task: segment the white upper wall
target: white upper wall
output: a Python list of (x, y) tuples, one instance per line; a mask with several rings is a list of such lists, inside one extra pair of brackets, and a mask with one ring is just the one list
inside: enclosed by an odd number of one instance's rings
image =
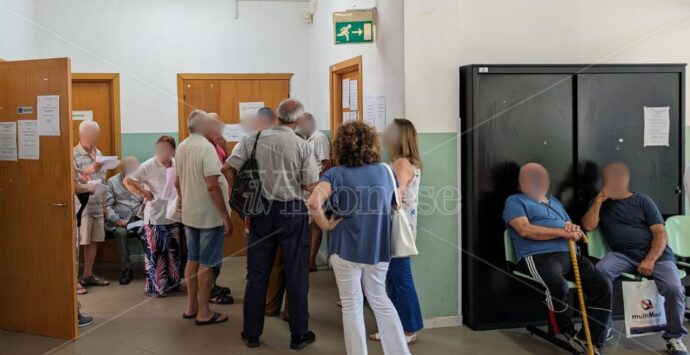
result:
[[(330, 130), (329, 75), (329, 66), (362, 54), (363, 95), (374, 93), (386, 95), (386, 120), (404, 116), (404, 87), (403, 14), (403, 0), (319, 0), (310, 33), (309, 43), (310, 57), (309, 65), (311, 77), (309, 83), (309, 87), (311, 107), (306, 107), (316, 117), (320, 129)], [(334, 45), (332, 12), (343, 11), (354, 8), (361, 9), (377, 7), (378, 16), (375, 42), (370, 44), (342, 45)]]
[(31, 24), (34, 20), (34, 4), (32, 1), (16, 0), (0, 0), (0, 59), (8, 60), (27, 59), (34, 59), (36, 56), (35, 27)]
[[(689, 63), (690, 57), (690, 2), (683, 0), (650, 1), (646, 0), (521, 0), (426, 0), (422, 1), (405, 1), (405, 109), (407, 116), (415, 121), (422, 132), (456, 132), (459, 114), (458, 67), (462, 65), (483, 63), (487, 64), (612, 63)], [(686, 102), (690, 102), (690, 90), (686, 90)]]
[[(247, 1), (239, 2), (239, 18), (235, 19), (234, 1), (228, 0), (60, 0), (34, 0), (35, 20), (48, 31), (37, 30), (37, 55), (32, 57), (71, 57), (73, 72), (119, 72), (121, 80), (121, 117), (123, 133), (142, 132), (174, 132), (178, 130), (176, 73), (294, 73), (291, 85), (291, 95), (302, 100), (308, 106), (308, 26), (303, 17), (309, 4), (303, 2)], [(0, 33), (6, 33), (5, 26), (0, 22)]]

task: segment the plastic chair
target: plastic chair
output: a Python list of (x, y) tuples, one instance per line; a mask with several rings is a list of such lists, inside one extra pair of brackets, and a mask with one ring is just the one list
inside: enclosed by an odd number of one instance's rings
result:
[[(548, 328), (547, 332), (536, 326), (530, 325), (524, 328), (531, 334), (536, 335), (545, 340), (561, 348), (574, 354), (579, 354), (570, 344), (562, 339), (555, 337), (560, 333), (555, 322), (555, 314), (550, 310), (548, 310)], [(516, 270), (517, 262), (512, 242), (508, 230), (504, 230), (504, 250), (509, 269), (513, 274), (521, 278), (528, 280), (537, 284), (541, 287), (544, 287), (538, 280), (529, 275)], [(568, 281), (568, 287), (572, 289), (576, 288), (575, 283)]]
[[(668, 244), (676, 256), (684, 258), (690, 258), (690, 236), (687, 235), (690, 233), (690, 216), (671, 216), (666, 221), (666, 228), (668, 239)], [(683, 261), (678, 261), (677, 264), (682, 267), (686, 267), (690, 268), (690, 263)]]

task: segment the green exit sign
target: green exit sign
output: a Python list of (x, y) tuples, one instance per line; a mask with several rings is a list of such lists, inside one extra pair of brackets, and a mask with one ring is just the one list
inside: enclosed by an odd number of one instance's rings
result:
[(357, 21), (335, 22), (335, 44), (367, 43), (373, 42), (373, 21), (369, 20), (364, 21)]

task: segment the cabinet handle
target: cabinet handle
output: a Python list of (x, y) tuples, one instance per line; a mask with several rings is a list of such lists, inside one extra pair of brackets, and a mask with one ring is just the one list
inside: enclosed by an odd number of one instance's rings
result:
[(66, 207), (69, 205), (66, 203), (49, 203), (48, 205), (51, 207)]

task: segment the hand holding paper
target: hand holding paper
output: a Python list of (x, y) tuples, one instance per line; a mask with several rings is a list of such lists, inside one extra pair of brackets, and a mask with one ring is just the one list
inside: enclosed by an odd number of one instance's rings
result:
[(120, 162), (121, 161), (117, 159), (118, 157), (116, 156), (97, 156), (96, 158), (96, 162), (102, 164), (102, 169), (104, 169), (109, 170), (114, 169), (119, 166)]

